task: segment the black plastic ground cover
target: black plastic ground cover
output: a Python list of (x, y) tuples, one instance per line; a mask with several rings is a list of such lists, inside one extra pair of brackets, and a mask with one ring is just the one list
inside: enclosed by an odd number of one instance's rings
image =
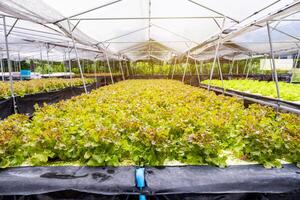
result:
[(13, 102), (11, 98), (7, 99), (0, 99), (0, 119), (3, 119), (10, 115), (14, 112), (13, 107)]
[[(15, 97), (17, 108), (18, 113), (23, 114), (29, 115), (31, 116), (35, 110), (34, 106), (37, 105), (42, 106), (46, 103), (47, 104), (53, 104), (58, 102), (62, 100), (70, 99), (71, 97), (80, 95), (80, 94), (84, 93), (84, 88), (81, 86), (77, 87), (70, 87), (60, 90), (41, 93), (32, 94), (30, 95), (26, 95), (22, 97), (19, 96)], [(1, 99), (0, 102), (0, 119), (3, 119), (13, 114), (14, 114), (12, 98), (8, 99)], [(87, 86), (87, 90), (90, 91), (95, 88), (96, 83), (88, 85)]]
[(11, 195), (32, 195), (43, 194), (66, 191), (76, 191), (94, 194), (109, 195), (114, 195), (139, 194), (138, 190), (135, 186), (135, 167), (117, 167), (113, 168), (85, 167), (21, 167), (19, 168), (13, 168), (2, 170), (0, 170), (0, 196)]
[(231, 194), (260, 193), (290, 193), (300, 190), (300, 169), (293, 165), (285, 165), (280, 169), (267, 169), (259, 165), (241, 165), (239, 166), (231, 166), (223, 169), (209, 166), (196, 166), (174, 167), (156, 168), (150, 167), (145, 169), (145, 176), (147, 187), (144, 192), (149, 195), (156, 195), (189, 194), (223, 194), (227, 193)]
[[(201, 194), (203, 195), (195, 194), (184, 194), (170, 195), (148, 196), (147, 195), (146, 200), (299, 200), (299, 193), (294, 192), (296, 193), (280, 194), (221, 194)], [(0, 196), (0, 200), (139, 200), (139, 195), (102, 195), (69, 191), (61, 192), (37, 195), (21, 196)]]
[(80, 199), (123, 200), (138, 199), (138, 195), (142, 194), (146, 195), (147, 200), (197, 200), (208, 199), (215, 200), (219, 199), (238, 200), (258, 199), (265, 200), (299, 199), (300, 195), (300, 169), (293, 165), (285, 165), (280, 169), (266, 169), (259, 165), (245, 165), (241, 166), (233, 166), (223, 169), (210, 166), (159, 167), (146, 167), (145, 172), (146, 187), (141, 191), (136, 188), (135, 175), (136, 167), (107, 167), (103, 168), (95, 167), (29, 167), (13, 168), (0, 170), (0, 198), (4, 199), (10, 197), (26, 199)]
[[(16, 97), (16, 102), (18, 109), (18, 113), (24, 114), (31, 115), (33, 114), (35, 110), (34, 106), (36, 105), (43, 106), (43, 104), (53, 104), (63, 100), (69, 99), (75, 96), (81, 95), (85, 92), (83, 86), (78, 86), (80, 87), (69, 87), (61, 90), (48, 92), (46, 93), (39, 93), (30, 95), (26, 95), (23, 97)], [(87, 91), (89, 92), (93, 89), (95, 89), (95, 84), (90, 84), (92, 85), (87, 85)]]

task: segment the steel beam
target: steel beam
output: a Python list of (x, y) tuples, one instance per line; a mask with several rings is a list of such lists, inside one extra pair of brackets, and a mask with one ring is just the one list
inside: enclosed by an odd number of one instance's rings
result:
[(8, 42), (6, 26), (6, 19), (4, 15), (3, 17), (3, 21), (4, 35), (3, 33), (5, 42), (7, 61), (8, 64), (9, 76), (10, 90), (13, 102), (13, 105), (14, 113), (17, 113), (17, 107), (14, 91), (13, 81), (12, 74), (12, 65), (11, 65), (9, 49)]
[[(114, 1), (98, 6), (94, 8), (90, 9), (87, 10), (73, 15), (68, 17), (63, 18), (53, 23), (55, 24), (59, 23), (59, 22), (67, 20), (70, 21), (70, 19), (84, 14), (97, 10), (102, 8), (107, 7), (114, 4), (119, 2), (123, 0), (117, 0), (115, 1)], [(71, 28), (70, 29), (71, 31)]]
[(3, 61), (3, 57), (2, 57), (0, 62), (1, 72), (2, 81), (4, 82), (5, 81), (4, 74)]
[(213, 74), (216, 63), (219, 55), (218, 56), (219, 52), (220, 45), (222, 38), (222, 34), (225, 24), (225, 17), (223, 20), (222, 27), (221, 32), (220, 30), (219, 37), (217, 43), (215, 54), (213, 62), (211, 69), (209, 82), (208, 87), (208, 91), (210, 91), (211, 85), (211, 81), (213, 77)]
[(94, 18), (74, 18), (69, 20), (73, 20), (90, 21), (117, 21), (134, 20), (176, 20), (180, 19), (184, 20), (189, 19), (191, 20), (196, 19), (213, 19), (222, 18), (224, 17), (216, 16), (199, 16), (191, 17), (187, 16), (183, 17), (170, 16), (168, 17), (126, 17), (120, 18), (116, 17), (110, 18), (96, 18), (98, 17)]
[(16, 24), (18, 21), (18, 20), (17, 18), (11, 27), (7, 34), (7, 38), (9, 36), (11, 32), (14, 28)]
[(70, 21), (68, 20), (67, 19), (68, 23), (69, 29), (71, 36), (73, 44), (73, 48), (74, 48), (77, 61), (81, 76), (81, 77), (83, 84), (85, 92), (85, 93), (89, 93), (87, 91), (85, 80), (84, 78), (82, 69), (78, 54), (77, 48), (74, 37), (73, 36), (73, 32), (71, 30)]
[(199, 3), (192, 0), (186, 0), (188, 1), (205, 9), (215, 13), (221, 16), (218, 17), (223, 18), (224, 18), (224, 17), (229, 19), (237, 23), (239, 23), (239, 21), (228, 16), (222, 13), (210, 8)]
[(174, 62), (174, 64), (171, 78), (172, 80), (174, 77), (175, 71), (177, 63), (177, 57), (176, 55)]
[[(270, 53), (272, 61), (272, 67), (275, 83), (277, 95), (277, 99), (280, 100), (280, 91), (278, 81), (277, 71), (276, 70), (275, 59), (273, 51), (272, 39), (270, 27), (269, 22), (267, 22), (267, 26), (268, 34), (270, 49)], [(278, 101), (277, 104), (277, 111), (276, 109), (277, 113), (278, 113), (280, 105)]]

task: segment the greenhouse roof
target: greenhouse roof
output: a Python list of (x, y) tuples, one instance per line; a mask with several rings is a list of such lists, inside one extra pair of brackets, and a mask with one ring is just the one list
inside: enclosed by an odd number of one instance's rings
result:
[[(44, 59), (48, 56), (53, 60), (61, 61), (71, 52), (70, 57), (75, 58), (72, 42), (72, 35), (75, 39), (80, 59), (105, 59), (99, 55), (107, 49), (109, 57), (120, 58), (128, 58), (132, 60), (155, 58), (161, 60), (170, 60), (176, 55), (189, 54), (200, 60), (206, 60), (214, 57), (216, 45), (221, 37), (219, 56), (236, 57), (255, 55), (270, 53), (267, 28), (267, 23), (271, 25), (274, 51), (279, 52), (298, 49), (299, 37), (299, 18), (297, 13), (300, 9), (300, 0), (267, 0), (263, 1), (257, 0), (248, 1), (228, 0), (123, 0), (61, 0), (42, 1), (38, 0), (1, 0), (0, 5), (0, 15), (5, 16), (7, 26), (9, 47), (12, 59), (28, 59)], [(5, 50), (2, 26), (0, 40), (1, 48)]]

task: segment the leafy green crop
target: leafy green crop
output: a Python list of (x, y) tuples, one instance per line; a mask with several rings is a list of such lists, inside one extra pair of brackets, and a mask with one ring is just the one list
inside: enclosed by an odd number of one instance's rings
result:
[[(81, 78), (65, 79), (52, 78), (50, 79), (41, 79), (26, 81), (22, 81), (14, 82), (14, 90), (15, 96), (23, 96), (29, 94), (33, 94), (37, 93), (46, 92), (62, 89), (73, 86), (78, 86), (83, 85)], [(4, 82), (0, 82), (0, 99), (3, 98), (9, 98), (11, 97), (11, 93), (9, 88), (9, 84), (8, 82), (2, 83)], [(85, 79), (86, 84), (89, 84), (94, 82), (96, 80), (92, 79)]]
[(228, 156), (225, 152), (229, 152), (237, 158), (248, 161), (255, 161), (267, 167), (280, 167), (281, 160), (300, 164), (299, 148), (300, 116), (291, 114), (281, 114), (277, 117), (272, 109), (254, 104), (245, 110), (242, 100), (230, 97), (218, 96), (212, 92), (183, 84), (177, 81), (163, 80), (130, 80), (107, 86), (86, 94), (52, 105), (46, 105), (42, 108), (38, 108), (31, 120), (22, 115), (14, 115), (5, 120), (0, 122), (0, 167), (7, 167), (25, 165), (46, 165), (58, 163), (80, 163), (81, 165), (96, 166), (144, 165), (159, 166), (175, 161), (191, 165), (201, 165), (205, 164), (226, 167)]
[[(230, 89), (247, 92), (255, 94), (259, 94), (264, 96), (276, 98), (277, 96), (275, 84), (274, 82), (259, 81), (253, 80), (224, 80), (224, 85), (225, 89)], [(300, 85), (296, 84), (292, 84), (283, 82), (279, 82), (280, 94), (280, 95), (283, 100), (294, 101), (300, 101)], [(222, 87), (222, 81), (220, 80), (211, 80), (211, 85)], [(207, 81), (203, 81), (204, 84), (209, 84), (209, 80), (205, 80)]]

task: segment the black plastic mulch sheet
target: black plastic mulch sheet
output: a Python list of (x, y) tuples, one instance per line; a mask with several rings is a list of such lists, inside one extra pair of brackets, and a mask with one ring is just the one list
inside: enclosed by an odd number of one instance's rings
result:
[[(201, 195), (189, 194), (173, 195), (151, 196), (147, 196), (145, 200), (299, 200), (299, 196), (295, 193), (291, 194), (207, 194)], [(63, 192), (53, 193), (37, 195), (21, 196), (0, 196), (0, 200), (139, 200), (139, 195), (101, 195), (85, 193), (78, 192), (72, 191), (67, 191)]]
[[(56, 91), (47, 92), (43, 93), (39, 93), (28, 95), (26, 95), (22, 97), (17, 96), (15, 98), (17, 106), (18, 113), (32, 115), (35, 110), (34, 107), (36, 104), (42, 107), (44, 103), (49, 104), (51, 104), (59, 102), (59, 101), (68, 99), (74, 96), (80, 95), (80, 94), (84, 93), (84, 89), (81, 85), (80, 87), (71, 87)], [(12, 98), (8, 99), (1, 99), (0, 102), (0, 119), (3, 119), (13, 114), (14, 114)], [(87, 90), (90, 91), (95, 88), (95, 84), (90, 84), (92, 85), (87, 85)]]
[(30, 195), (45, 194), (53, 192), (66, 191), (70, 190), (94, 194), (111, 195), (115, 195), (138, 194), (138, 190), (135, 186), (135, 167), (98, 168), (94, 167), (22, 167), (20, 168), (13, 168), (2, 170), (0, 170), (0, 196), (7, 195)]
[(112, 200), (137, 200), (140, 193), (145, 194), (148, 200), (258, 200), (300, 200), (300, 169), (293, 165), (286, 165), (281, 169), (266, 169), (258, 165), (246, 165), (244, 166), (232, 166), (224, 169), (208, 166), (163, 167), (158, 168), (152, 167), (145, 168), (145, 176), (146, 186), (141, 192), (136, 188), (135, 175), (135, 167), (119, 167), (115, 168), (109, 167), (104, 168), (94, 167), (25, 167), (0, 170), (0, 200), (13, 199), (89, 199)]
[(10, 99), (0, 99), (0, 119), (3, 119), (10, 115), (14, 112), (13, 107), (13, 103), (12, 98), (8, 98)]
[(209, 166), (194, 166), (176, 167), (154, 168), (146, 168), (145, 173), (145, 177), (147, 186), (145, 189), (146, 194), (159, 196), (160, 195), (185, 194), (220, 194), (227, 193), (231, 194), (260, 193), (292, 193), (296, 191), (300, 191), (300, 169), (293, 165), (285, 165), (280, 169), (266, 169), (259, 165), (242, 165), (240, 166), (231, 166), (223, 169)]
[[(85, 92), (83, 86), (79, 86), (81, 87), (71, 87), (63, 89), (58, 91), (54, 91), (45, 93), (39, 93), (30, 95), (26, 95), (23, 97), (16, 97), (16, 101), (18, 109), (18, 112), (24, 114), (32, 115), (35, 110), (34, 107), (37, 103), (39, 106), (43, 106), (43, 104), (53, 104), (59, 102), (59, 101), (69, 99), (74, 96), (77, 96)], [(95, 88), (95, 84), (91, 84), (86, 86), (88, 91), (90, 91)]]

